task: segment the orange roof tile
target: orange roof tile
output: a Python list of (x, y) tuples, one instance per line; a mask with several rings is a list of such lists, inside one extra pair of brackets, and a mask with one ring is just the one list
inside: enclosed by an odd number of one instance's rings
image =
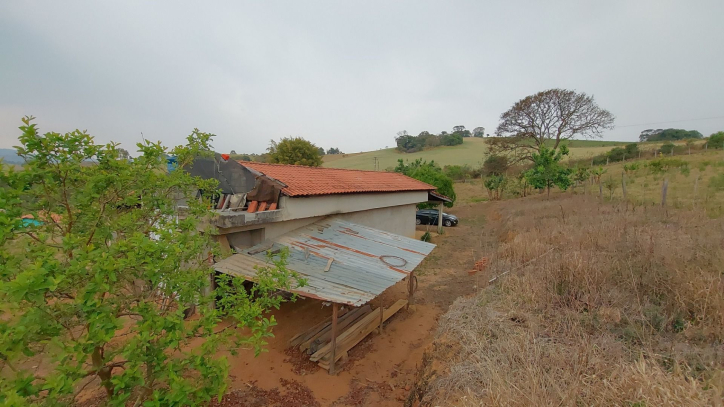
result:
[(292, 196), (326, 195), (332, 194), (411, 191), (424, 191), (435, 190), (433, 186), (398, 173), (314, 167), (292, 165), (272, 164), (243, 161), (238, 162), (248, 168), (264, 174), (287, 185), (282, 191), (285, 195)]

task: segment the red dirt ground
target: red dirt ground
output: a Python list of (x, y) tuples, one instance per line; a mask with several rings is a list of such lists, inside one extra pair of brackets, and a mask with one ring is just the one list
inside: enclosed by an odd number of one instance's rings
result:
[[(383, 334), (373, 333), (350, 352), (348, 360), (333, 377), (295, 350), (288, 349), (288, 341), (294, 336), (329, 316), (332, 308), (316, 300), (300, 299), (295, 303), (284, 304), (274, 315), (278, 323), (265, 353), (255, 358), (251, 352), (242, 351), (236, 356), (227, 355), (231, 366), (230, 377), (230, 391), (219, 405), (226, 406), (288, 405), (329, 406), (402, 406), (413, 382), (425, 348), (432, 340), (438, 318), (457, 297), (475, 293), (476, 277), (467, 274), (475, 262), (490, 249), (492, 234), (484, 229), (485, 218), (481, 212), (493, 205), (476, 204), (459, 207), (451, 211), (462, 219), (458, 227), (446, 229), (444, 236), (433, 236), (433, 242), (439, 245), (417, 270), (419, 287), (410, 310), (401, 310), (386, 323)], [(406, 282), (400, 282), (371, 303), (373, 307), (378, 307), (381, 301), (386, 307), (406, 296)]]

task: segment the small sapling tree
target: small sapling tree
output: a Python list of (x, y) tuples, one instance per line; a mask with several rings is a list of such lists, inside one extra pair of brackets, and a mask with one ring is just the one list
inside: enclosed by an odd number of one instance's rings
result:
[(580, 184), (584, 186), (584, 193), (586, 193), (586, 183), (589, 179), (591, 177), (591, 173), (589, 168), (581, 166), (576, 168), (573, 176), (574, 180), (574, 187)]
[(532, 153), (532, 159), (534, 163), (534, 167), (525, 173), (525, 177), (532, 186), (537, 189), (546, 189), (549, 197), (551, 186), (556, 186), (562, 190), (566, 190), (571, 184), (570, 176), (573, 170), (565, 167), (559, 163), (564, 156), (569, 154), (569, 149), (563, 144), (558, 150), (549, 148), (544, 146), (540, 148), (540, 153)]
[[(233, 351), (242, 345), (260, 353), (275, 321), (264, 313), (284, 301), (274, 292), (304, 283), (284, 267), (284, 255), (258, 271), (258, 281), (251, 293), (240, 289), (225, 292), (217, 308), (208, 306), (212, 296), (203, 296), (210, 282), (209, 254), (217, 251), (207, 235), (200, 227), (200, 221), (210, 215), (209, 202), (196, 197), (213, 195), (217, 181), (196, 178), (181, 170), (197, 156), (211, 152), (211, 135), (195, 130), (187, 139), (187, 144), (168, 150), (159, 143), (138, 143), (138, 156), (127, 160), (116, 144), (97, 145), (91, 135), (80, 131), (40, 134), (31, 118), (25, 117), (17, 153), (26, 160), (22, 169), (2, 168), (0, 176), (0, 234), (0, 405), (42, 404), (47, 405), (74, 404), (83, 391), (102, 390), (109, 405), (199, 405), (225, 392), (229, 362), (216, 352), (227, 343)], [(167, 155), (176, 156), (178, 169), (166, 171)], [(187, 203), (186, 216), (178, 218), (177, 205), (180, 199)], [(197, 303), (197, 314), (187, 320), (186, 309)], [(224, 328), (217, 325), (224, 318), (232, 323)], [(35, 222), (26, 222), (22, 217), (33, 217)], [(239, 280), (230, 284), (240, 287)]]
[(507, 178), (502, 175), (490, 175), (484, 182), (485, 187), (488, 191), (489, 196), (491, 200), (498, 200), (502, 199), (503, 191), (507, 183)]

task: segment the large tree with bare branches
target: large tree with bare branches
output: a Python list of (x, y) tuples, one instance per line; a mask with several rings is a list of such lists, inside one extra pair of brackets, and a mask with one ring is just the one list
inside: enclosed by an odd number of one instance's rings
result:
[(562, 141), (578, 138), (588, 139), (601, 137), (602, 130), (613, 128), (614, 116), (608, 111), (599, 107), (595, 102), (593, 96), (564, 89), (550, 89), (527, 97), (515, 103), (513, 107), (501, 115), (499, 124), (496, 130), (496, 137), (487, 140), (492, 154), (504, 154), (513, 162), (524, 160), (532, 160), (532, 153), (538, 153), (543, 146), (556, 149)]

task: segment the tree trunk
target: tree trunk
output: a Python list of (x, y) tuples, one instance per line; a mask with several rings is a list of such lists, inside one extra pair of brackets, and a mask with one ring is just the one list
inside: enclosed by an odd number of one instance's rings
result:
[(107, 396), (110, 397), (113, 395), (113, 386), (111, 382), (111, 377), (112, 369), (103, 365), (102, 348), (96, 345), (91, 356), (93, 368), (96, 370), (97, 374), (101, 381), (102, 386), (105, 388)]

